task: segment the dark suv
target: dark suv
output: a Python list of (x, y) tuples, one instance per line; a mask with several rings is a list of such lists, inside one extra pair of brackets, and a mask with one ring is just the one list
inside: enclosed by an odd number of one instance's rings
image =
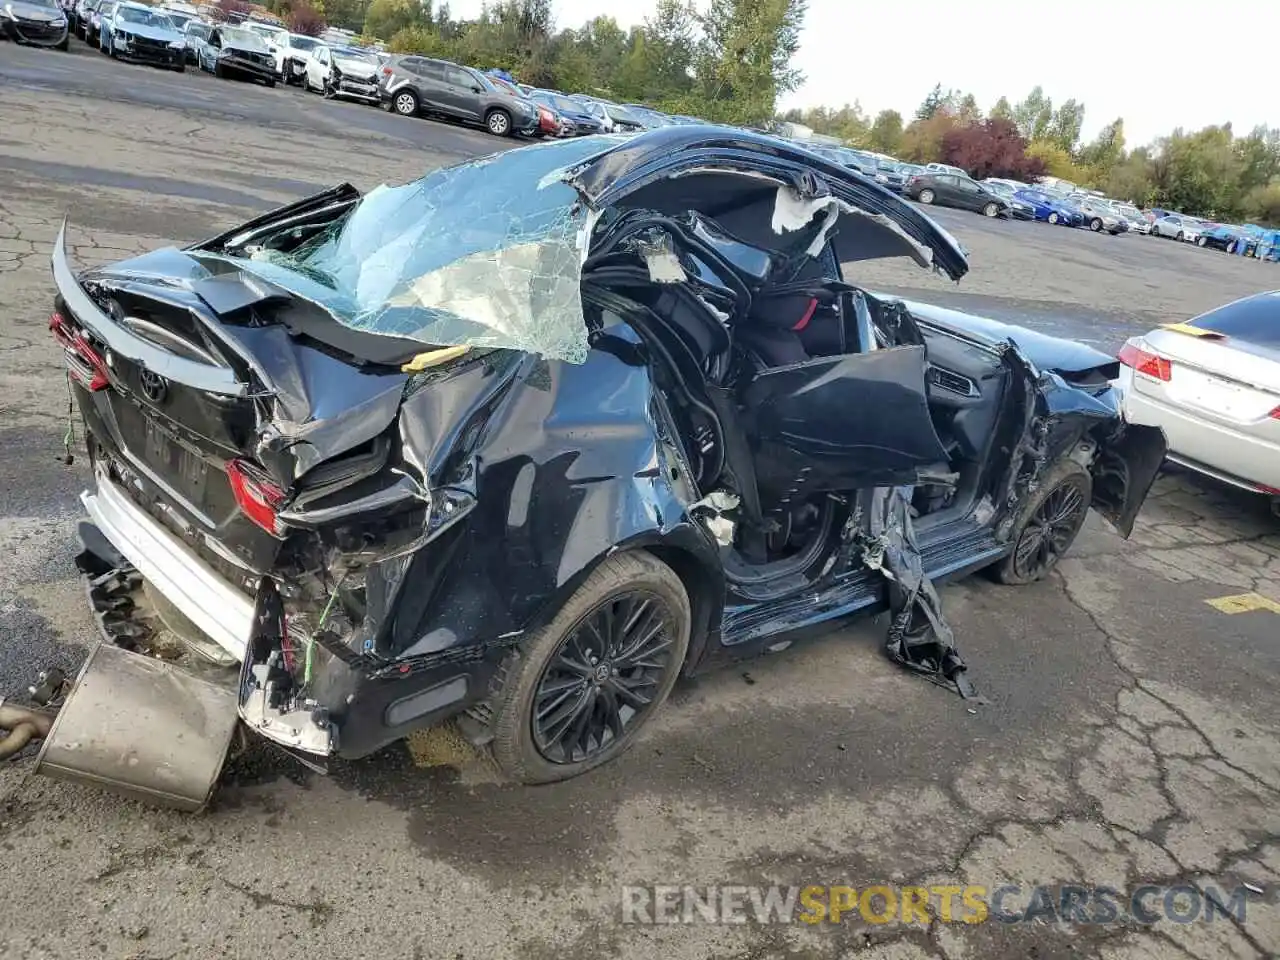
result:
[(537, 107), (525, 97), (517, 96), (493, 83), (478, 71), (451, 62), (411, 55), (392, 56), (382, 69), (379, 86), (383, 106), (402, 116), (431, 115), (483, 125), (491, 134), (507, 137), (513, 133), (531, 134), (537, 129), (539, 120)]

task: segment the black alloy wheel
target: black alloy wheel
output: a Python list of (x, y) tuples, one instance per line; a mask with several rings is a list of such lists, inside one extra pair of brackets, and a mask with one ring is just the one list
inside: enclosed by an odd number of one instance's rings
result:
[(1051, 466), (1040, 479), (1039, 486), (1022, 510), (1012, 540), (1013, 550), (996, 568), (997, 579), (1009, 584), (1027, 584), (1041, 579), (1053, 569), (1075, 540), (1086, 519), (1092, 495), (1092, 477), (1086, 468), (1072, 460), (1064, 459)]
[(608, 557), (591, 573), (550, 622), (530, 635), (519, 651), (506, 658), (489, 691), (491, 750), (501, 770), (515, 781), (532, 784), (565, 780), (601, 765), (627, 749), (666, 698), (680, 673), (688, 647), (692, 618), (689, 600), (682, 581), (671, 568), (646, 551), (629, 551)]
[(572, 763), (588, 760), (625, 735), (629, 725), (641, 722), (671, 665), (672, 642), (669, 613), (657, 595), (632, 592), (612, 597), (595, 608), (563, 640), (542, 675), (534, 698), (533, 737), (540, 754), (553, 763)]

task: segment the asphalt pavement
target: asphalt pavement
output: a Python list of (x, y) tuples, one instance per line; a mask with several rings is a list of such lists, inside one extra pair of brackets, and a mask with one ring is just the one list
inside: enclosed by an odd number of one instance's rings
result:
[[(1280, 525), (1259, 500), (1175, 472), (1161, 478), (1131, 540), (1122, 541), (1095, 517), (1058, 573), (1042, 584), (1010, 589), (976, 577), (943, 590), (945, 609), (986, 704), (977, 707), (893, 668), (878, 651), (884, 625), (861, 625), (680, 687), (646, 736), (623, 759), (572, 783), (528, 790), (499, 782), (488, 763), (444, 729), (318, 777), (263, 749), (233, 764), (210, 812), (186, 817), (30, 775), (30, 757), (0, 765), (0, 874), (12, 904), (0, 929), (2, 958), (418, 957), (429, 958), (882, 958), (886, 960), (1268, 957), (1280, 952)], [(260, 210), (346, 179), (363, 188), (411, 179), (442, 163), (512, 145), (483, 133), (304, 94), (114, 63), (78, 44), (66, 54), (0, 45), (0, 549), (0, 695), (17, 695), (48, 661), (73, 666), (97, 637), (71, 561), (85, 458), (61, 462), (70, 423), (60, 355), (48, 333), (50, 240), (68, 213), (75, 261), (85, 266), (212, 234)], [(971, 252), (972, 273), (958, 286), (899, 263), (846, 265), (854, 281), (1114, 347), (1130, 332), (1278, 284), (1274, 267), (1146, 237), (1112, 237), (940, 210), (935, 213)], [(849, 912), (840, 923), (625, 923), (628, 885), (984, 885), (1018, 884), (1023, 898), (1035, 884), (1245, 890), (1244, 918), (1149, 923), (949, 923), (933, 905), (925, 923), (874, 923), (874, 910)]]

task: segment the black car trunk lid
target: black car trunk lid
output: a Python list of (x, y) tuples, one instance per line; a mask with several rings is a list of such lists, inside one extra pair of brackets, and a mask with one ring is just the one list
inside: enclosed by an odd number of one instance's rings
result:
[[(407, 375), (389, 363), (371, 363), (313, 339), (306, 331), (315, 320), (297, 320), (298, 304), (259, 282), (246, 283), (232, 275), (211, 276), (189, 253), (166, 249), (77, 279), (70, 268), (61, 232), (52, 257), (59, 297), (52, 327), (65, 351), (77, 398), (93, 441), (91, 451), (99, 467), (155, 518), (207, 556), (209, 551), (259, 572), (270, 568), (283, 538), (267, 517), (305, 483), (305, 473), (322, 462), (368, 445), (395, 420)], [(409, 345), (378, 343), (389, 361), (409, 354)]]

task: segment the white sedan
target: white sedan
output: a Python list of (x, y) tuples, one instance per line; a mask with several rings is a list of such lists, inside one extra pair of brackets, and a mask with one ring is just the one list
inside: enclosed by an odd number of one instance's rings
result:
[(1121, 370), (1119, 384), (1124, 396), (1125, 417), (1129, 422), (1160, 427), (1165, 433), (1170, 461), (1247, 490), (1280, 499), (1280, 291), (1252, 295), (1208, 312), (1185, 323), (1169, 324), (1129, 340), (1120, 352)]
[(1171, 214), (1156, 219), (1152, 224), (1150, 233), (1154, 236), (1170, 238), (1193, 243), (1198, 239), (1200, 232), (1205, 227), (1202, 222), (1194, 218), (1178, 214)]

